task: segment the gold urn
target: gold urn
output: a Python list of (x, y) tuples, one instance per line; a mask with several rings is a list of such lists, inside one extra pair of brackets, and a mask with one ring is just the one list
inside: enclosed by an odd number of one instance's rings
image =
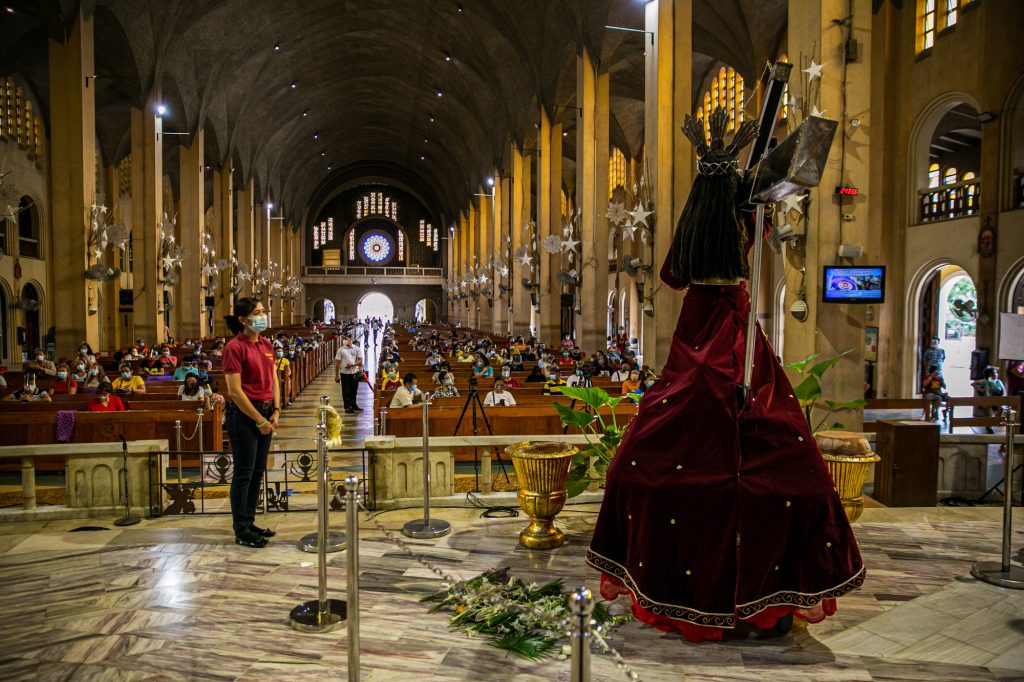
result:
[(506, 447), (505, 451), (512, 459), (519, 484), (518, 501), (522, 509), (531, 518), (531, 523), (519, 535), (519, 544), (528, 549), (553, 549), (564, 544), (564, 533), (554, 526), (554, 519), (563, 508), (567, 498), (566, 483), (571, 460), (579, 450), (570, 444), (549, 443), (519, 443)]
[(871, 450), (870, 445), (863, 434), (844, 431), (825, 431), (814, 434), (820, 451), (834, 482), (834, 486), (841, 500), (848, 520), (853, 523), (861, 516), (864, 506), (862, 495), (864, 484), (873, 464), (879, 461), (880, 457)]

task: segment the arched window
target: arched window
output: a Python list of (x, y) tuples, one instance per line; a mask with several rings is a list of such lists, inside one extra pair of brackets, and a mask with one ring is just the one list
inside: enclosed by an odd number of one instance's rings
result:
[(398, 202), (387, 194), (380, 191), (370, 191), (361, 198), (356, 201), (355, 216), (357, 220), (370, 215), (381, 215), (396, 221), (398, 220)]
[(721, 107), (725, 109), (728, 115), (727, 131), (731, 131), (744, 121), (744, 113), (743, 109), (745, 90), (743, 78), (731, 67), (723, 66), (712, 80), (709, 90), (705, 93), (702, 111), (698, 111), (698, 117), (703, 116), (706, 120), (716, 108)]
[(18, 205), (19, 211), (17, 215), (19, 238), (19, 254), (24, 257), (33, 258), (40, 258), (39, 231), (39, 215), (37, 207), (31, 197), (23, 195)]
[(940, 167), (938, 163), (933, 163), (929, 166), (928, 173), (928, 188), (938, 188), (940, 181)]
[(918, 52), (930, 49), (934, 44), (936, 29), (936, 4), (937, 0), (919, 0), (921, 9), (919, 15), (918, 48)]
[(0, 76), (0, 139), (15, 143), (24, 150), (30, 159), (38, 161), (42, 154), (42, 131), (39, 119), (27, 94), (9, 78)]
[(348, 260), (353, 263), (356, 259), (356, 252), (355, 241), (356, 233), (355, 229), (349, 230), (348, 247)]
[(435, 252), (437, 252), (439, 247), (438, 230), (437, 228), (433, 228), (433, 238), (432, 247)]
[(968, 183), (963, 186), (964, 208), (965, 213), (970, 214), (975, 214), (978, 210), (978, 193), (979, 185), (972, 181), (976, 180), (976, 173), (969, 171), (962, 174), (961, 179), (961, 183)]
[(398, 256), (398, 261), (405, 261), (405, 254), (404, 233), (400, 228), (397, 235), (398, 249), (397, 248)]
[(957, 177), (958, 173), (956, 167), (947, 167), (943, 173), (943, 185), (949, 185), (957, 183)]
[(621, 150), (613, 146), (609, 158), (609, 180), (608, 184), (609, 190), (609, 201), (611, 198), (616, 188), (625, 187), (626, 177), (626, 161), (625, 156)]

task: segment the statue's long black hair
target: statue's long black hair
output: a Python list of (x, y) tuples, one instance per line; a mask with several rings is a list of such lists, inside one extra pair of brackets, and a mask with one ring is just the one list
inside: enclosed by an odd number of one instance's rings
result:
[(672, 275), (685, 285), (696, 280), (746, 278), (749, 274), (746, 255), (746, 232), (741, 221), (737, 191), (740, 177), (736, 171), (736, 153), (756, 136), (756, 124), (748, 122), (741, 125), (728, 148), (723, 140), (727, 120), (725, 111), (719, 107), (709, 118), (711, 145), (706, 144), (703, 121), (687, 116), (683, 129), (686, 135), (694, 144), (699, 156), (698, 173), (678, 222), (673, 240), (671, 268)]

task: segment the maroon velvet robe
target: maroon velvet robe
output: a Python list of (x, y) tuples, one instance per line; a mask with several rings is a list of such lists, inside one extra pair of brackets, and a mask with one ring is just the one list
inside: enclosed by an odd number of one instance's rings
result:
[[(608, 599), (623, 591), (631, 594), (637, 618), (665, 629), (679, 629), (692, 641), (718, 637), (744, 619), (766, 628), (788, 612), (814, 620), (834, 611), (834, 599), (860, 586), (866, 577), (856, 540), (789, 381), (762, 331), (757, 332), (751, 400), (741, 410), (736, 387), (742, 384), (745, 336), (750, 301), (744, 284), (732, 286), (689, 285), (662, 377), (648, 389), (607, 473), (607, 489), (586, 561), (603, 573), (602, 591)], [(667, 284), (678, 287), (665, 264), (662, 275)]]

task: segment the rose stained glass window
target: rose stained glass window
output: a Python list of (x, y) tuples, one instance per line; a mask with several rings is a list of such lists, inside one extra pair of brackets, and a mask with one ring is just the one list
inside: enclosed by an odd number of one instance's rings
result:
[(362, 246), (362, 251), (365, 258), (369, 261), (375, 263), (383, 262), (389, 259), (392, 248), (390, 240), (383, 235), (379, 234), (371, 234), (364, 239)]

